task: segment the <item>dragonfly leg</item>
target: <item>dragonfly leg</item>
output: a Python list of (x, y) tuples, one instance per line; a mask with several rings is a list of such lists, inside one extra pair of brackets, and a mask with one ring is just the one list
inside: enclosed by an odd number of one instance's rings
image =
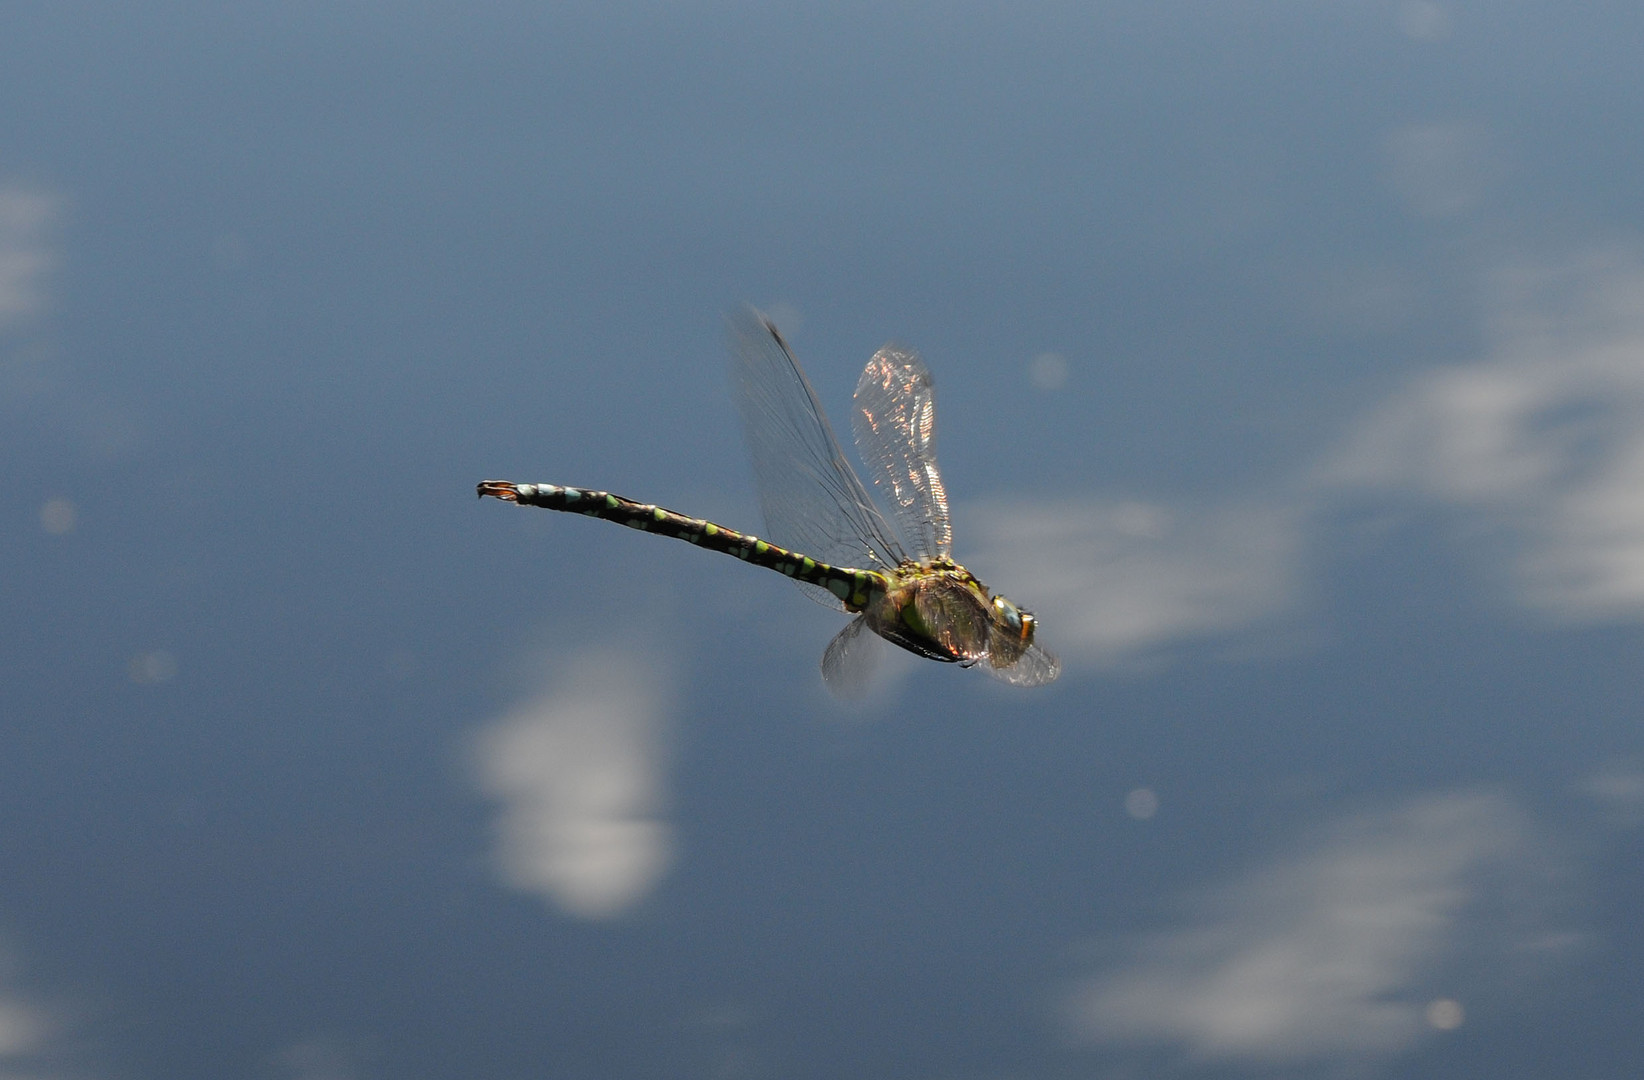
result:
[(490, 496), (504, 501), (517, 503), (518, 499), (516, 487), (512, 482), (493, 480), (487, 480), (479, 483), (477, 487), (477, 493), (478, 497)]

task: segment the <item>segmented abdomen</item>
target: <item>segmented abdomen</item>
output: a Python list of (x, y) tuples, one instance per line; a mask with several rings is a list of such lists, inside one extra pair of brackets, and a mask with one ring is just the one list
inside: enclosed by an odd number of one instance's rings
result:
[(885, 576), (874, 571), (837, 567), (705, 520), (691, 518), (652, 504), (642, 504), (607, 492), (545, 484), (515, 484), (504, 481), (482, 481), (478, 493), (528, 505), (604, 519), (642, 531), (669, 536), (733, 556), (828, 590), (851, 611), (859, 611), (888, 586)]

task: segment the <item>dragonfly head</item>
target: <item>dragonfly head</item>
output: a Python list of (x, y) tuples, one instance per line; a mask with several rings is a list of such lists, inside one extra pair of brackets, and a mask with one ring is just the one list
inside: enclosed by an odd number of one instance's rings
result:
[(1032, 643), (1036, 626), (1036, 620), (1032, 614), (1018, 607), (1003, 596), (995, 595), (992, 599), (992, 606), (995, 617), (1000, 626), (1006, 630), (1008, 634), (1019, 641), (1024, 648)]

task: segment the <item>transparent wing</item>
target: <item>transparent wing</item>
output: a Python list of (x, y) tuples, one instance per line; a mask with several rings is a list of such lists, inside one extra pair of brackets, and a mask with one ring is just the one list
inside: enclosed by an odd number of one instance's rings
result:
[(994, 666), (991, 657), (982, 661), (975, 666), (995, 678), (1013, 685), (1028, 687), (1039, 686), (1052, 682), (1059, 676), (1061, 668), (1060, 662), (1054, 654), (1035, 643), (1018, 655), (1015, 660), (1002, 666)]
[(947, 496), (936, 462), (934, 383), (923, 361), (912, 351), (888, 345), (877, 352), (863, 371), (854, 395), (853, 426), (857, 448), (918, 558), (950, 557), (952, 537)]
[(878, 635), (870, 631), (866, 617), (859, 615), (831, 640), (824, 653), (821, 665), (822, 675), (829, 690), (838, 697), (851, 700), (857, 700), (865, 697), (878, 666), (882, 647)]
[[(743, 422), (766, 529), (761, 538), (836, 566), (873, 569), (894, 567), (905, 558), (905, 548), (839, 449), (815, 392), (775, 325), (758, 310), (748, 308), (730, 319), (733, 387)], [(801, 584), (810, 596), (831, 607), (844, 607), (828, 590)]]

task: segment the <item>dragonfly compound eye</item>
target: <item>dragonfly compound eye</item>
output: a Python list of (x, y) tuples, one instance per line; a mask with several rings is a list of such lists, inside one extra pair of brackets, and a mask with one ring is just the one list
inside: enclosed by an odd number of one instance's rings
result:
[(1030, 640), (1032, 629), (1032, 616), (1024, 612), (1002, 596), (994, 596), (992, 603), (995, 612), (1000, 621), (1024, 641)]

